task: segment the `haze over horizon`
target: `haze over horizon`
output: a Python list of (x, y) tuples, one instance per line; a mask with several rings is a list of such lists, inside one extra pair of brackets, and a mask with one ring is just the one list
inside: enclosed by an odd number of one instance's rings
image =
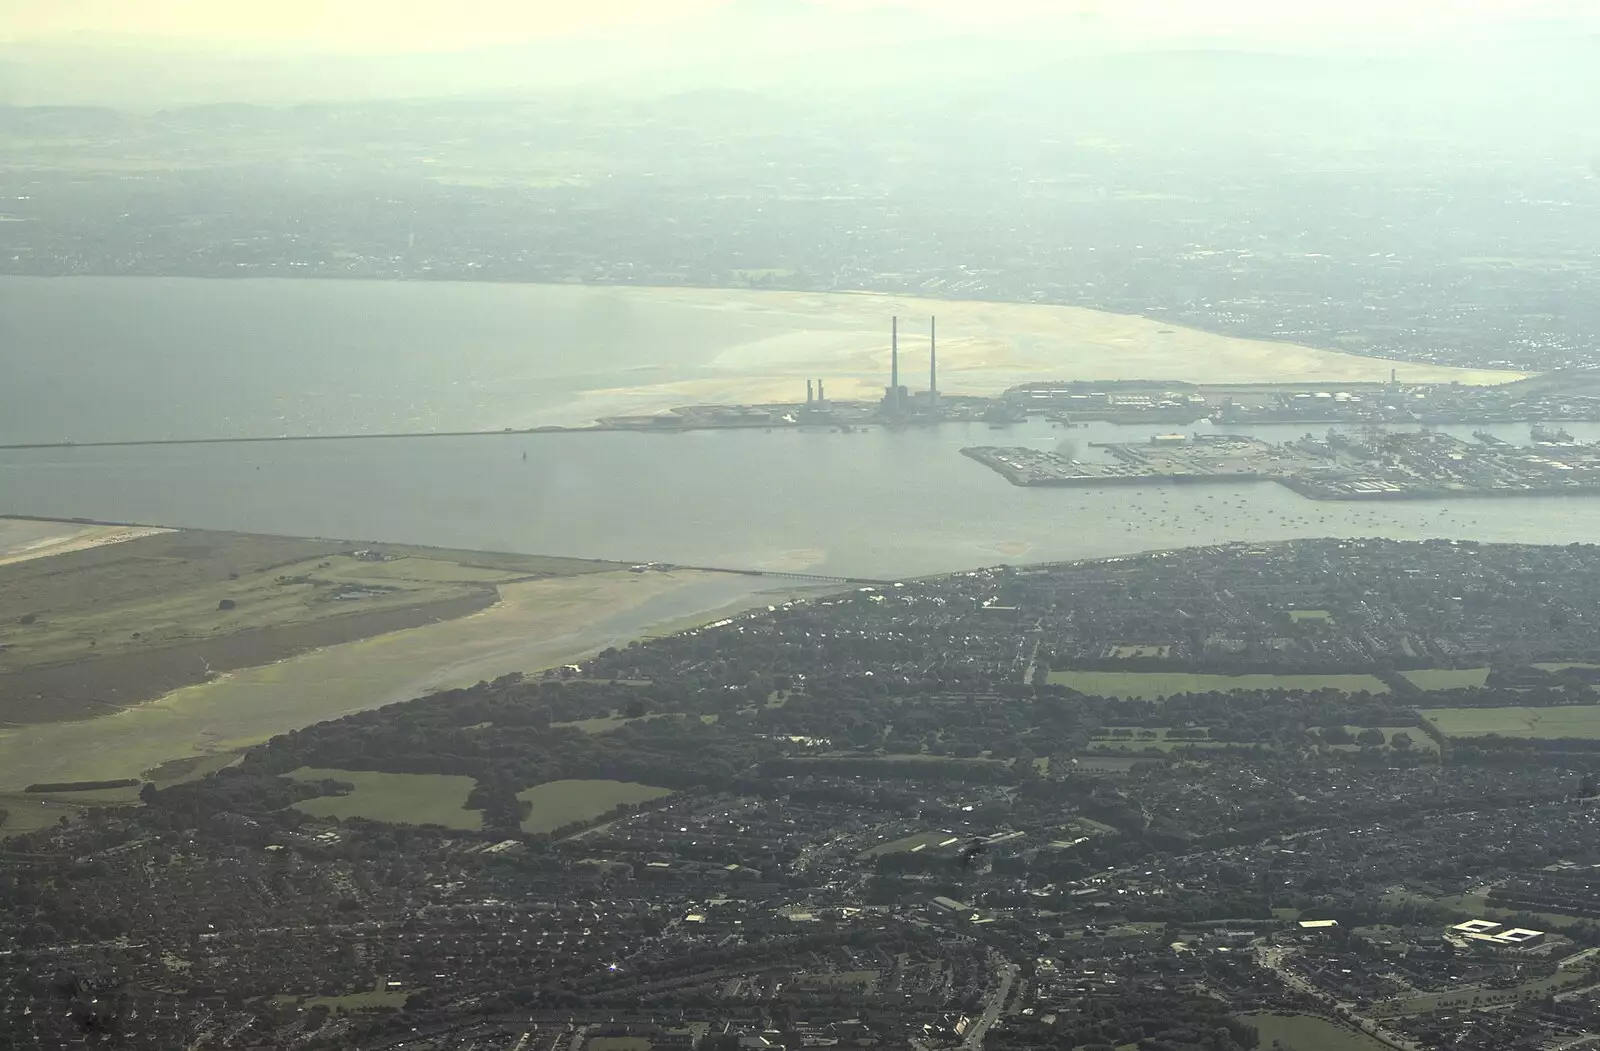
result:
[(87, 104), (141, 107), (213, 102), (282, 103), (399, 97), (448, 97), (578, 87), (625, 93), (719, 86), (811, 90), (897, 83), (935, 68), (941, 80), (961, 80), (1079, 55), (1182, 48), (1276, 50), (1336, 57), (1415, 56), (1454, 58), (1488, 48), (1568, 48), (1591, 43), (1600, 15), (1576, 0), (1411, 0), (1405, 3), (1310, 1), (1287, 8), (1257, 0), (1230, 0), (1201, 6), (1173, 0), (1002, 0), (981, 6), (958, 0), (607, 0), (580, 6), (541, 2), (414, 0), (401, 9), (367, 0), (330, 5), (311, 0), (198, 6), (174, 0), (148, 0), (135, 6), (92, 0), (43, 5), (26, 0), (0, 0), (0, 104)]
[(1120, 27), (1159, 38), (1192, 33), (1219, 33), (1273, 36), (1307, 30), (1362, 28), (1379, 31), (1426, 26), (1431, 33), (1506, 22), (1547, 21), (1596, 24), (1597, 12), (1576, 0), (1345, 0), (1308, 0), (1289, 6), (1258, 0), (1225, 0), (1199, 5), (1179, 0), (998, 0), (978, 6), (963, 0), (596, 0), (581, 7), (555, 2), (511, 3), (506, 0), (412, 0), (397, 12), (395, 5), (374, 0), (345, 0), (336, 6), (317, 0), (196, 5), (179, 0), (145, 0), (136, 6), (101, 0), (81, 0), (43, 5), (27, 0), (0, 0), (0, 43), (120, 39), (165, 44), (231, 44), (282, 50), (435, 51), (487, 46), (677, 21), (708, 13), (740, 10), (764, 16), (789, 15), (809, 9), (880, 15), (920, 15), (967, 26), (1067, 21)]

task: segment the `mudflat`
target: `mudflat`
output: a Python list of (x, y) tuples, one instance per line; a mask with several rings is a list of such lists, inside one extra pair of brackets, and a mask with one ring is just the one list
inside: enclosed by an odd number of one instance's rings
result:
[(501, 584), (499, 601), (470, 615), (313, 650), (266, 665), (241, 669), (105, 716), (0, 730), (0, 793), (36, 782), (70, 782), (104, 778), (190, 776), (192, 761), (210, 762), (289, 730), (416, 696), (435, 688), (464, 685), (516, 671), (531, 672), (572, 661), (644, 634), (664, 620), (680, 621), (696, 608), (723, 610), (740, 593), (745, 607), (769, 602), (755, 578), (692, 572), (638, 574), (614, 571)]
[(454, 552), (356, 542), (186, 531), (148, 533), (113, 543), (62, 545), (63, 553), (0, 564), (0, 727), (75, 720), (117, 711), (239, 669), (267, 665), (299, 653), (465, 616), (497, 603), (501, 584), (596, 572), (614, 567), (604, 563), (485, 553)]
[[(1021, 382), (1058, 379), (1109, 380), (1175, 380), (1199, 383), (1317, 381), (1387, 381), (1392, 368), (1404, 382), (1458, 382), (1471, 385), (1499, 384), (1522, 378), (1522, 373), (1392, 361), (1285, 342), (1228, 336), (1137, 316), (1059, 305), (940, 300), (871, 294), (778, 292), (685, 288), (628, 288), (617, 293), (633, 306), (670, 306), (696, 314), (721, 316), (748, 329), (752, 336), (718, 352), (693, 379), (620, 385), (584, 391), (585, 414), (599, 416), (697, 403), (782, 403), (803, 400), (806, 378), (822, 378), (833, 398), (876, 400), (887, 382), (890, 360), (889, 317), (900, 316), (901, 379), (915, 389), (927, 385), (929, 316), (938, 316), (940, 387), (949, 392), (992, 395)], [(644, 373), (673, 364), (665, 361), (636, 368)]]

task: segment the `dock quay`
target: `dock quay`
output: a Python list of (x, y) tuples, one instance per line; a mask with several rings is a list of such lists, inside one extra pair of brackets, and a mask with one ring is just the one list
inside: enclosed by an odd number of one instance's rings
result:
[(1540, 495), (1600, 495), (1600, 444), (1538, 440), (1526, 447), (1501, 441), (1470, 443), (1438, 432), (1388, 432), (1371, 426), (1354, 435), (1337, 431), (1278, 445), (1236, 434), (1155, 435), (1146, 443), (1097, 443), (1092, 446), (1107, 453), (1110, 459), (1087, 463), (1053, 451), (1019, 447), (969, 447), (960, 451), (1018, 486), (1079, 487), (1273, 481), (1313, 501), (1448, 499)]

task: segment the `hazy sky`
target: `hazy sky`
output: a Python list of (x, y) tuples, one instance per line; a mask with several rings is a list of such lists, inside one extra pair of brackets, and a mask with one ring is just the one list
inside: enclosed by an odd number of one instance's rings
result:
[[(0, 41), (84, 33), (127, 34), (201, 41), (228, 41), (275, 47), (290, 44), (347, 50), (439, 50), (509, 42), (619, 25), (659, 22), (714, 8), (728, 0), (0, 0)], [(840, 7), (913, 7), (968, 20), (1007, 19), (1041, 13), (1088, 12), (1157, 29), (1188, 31), (1304, 28), (1327, 22), (1389, 25), (1427, 21), (1437, 24), (1509, 17), (1572, 14), (1592, 7), (1595, 0), (819, 0)]]

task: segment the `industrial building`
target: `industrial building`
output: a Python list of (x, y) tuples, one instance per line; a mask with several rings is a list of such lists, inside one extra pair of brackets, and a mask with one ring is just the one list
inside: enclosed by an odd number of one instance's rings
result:
[(1505, 948), (1531, 948), (1543, 944), (1547, 936), (1545, 932), (1522, 928), (1509, 928), (1498, 922), (1484, 919), (1464, 921), (1450, 927), (1447, 932), (1462, 942)]

